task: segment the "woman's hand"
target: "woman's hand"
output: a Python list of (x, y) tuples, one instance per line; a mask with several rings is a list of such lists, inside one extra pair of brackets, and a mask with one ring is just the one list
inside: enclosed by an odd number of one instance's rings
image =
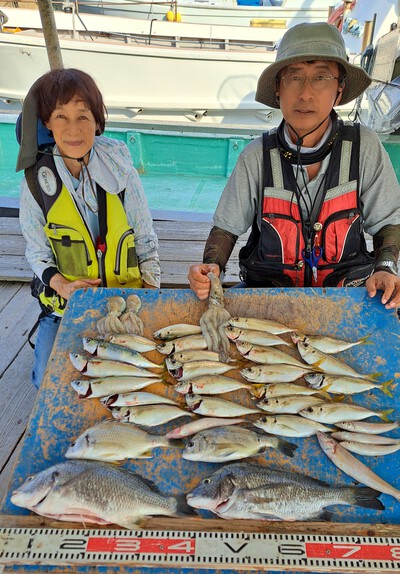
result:
[(75, 291), (79, 289), (86, 289), (92, 287), (99, 286), (101, 283), (101, 279), (79, 279), (74, 281), (70, 281), (65, 278), (61, 273), (56, 273), (51, 279), (49, 284), (51, 288), (55, 290), (62, 298), (68, 300)]
[(189, 271), (188, 278), (191, 289), (194, 291), (198, 298), (202, 300), (207, 298), (209, 295), (211, 283), (209, 278), (207, 276), (208, 272), (213, 272), (218, 278), (220, 275), (220, 267), (216, 264), (194, 264), (190, 266)]
[(389, 272), (383, 271), (378, 271), (372, 274), (366, 281), (366, 287), (368, 294), (371, 298), (377, 294), (377, 290), (384, 291), (381, 300), (382, 304), (384, 304), (386, 309), (393, 309), (400, 306), (400, 277)]

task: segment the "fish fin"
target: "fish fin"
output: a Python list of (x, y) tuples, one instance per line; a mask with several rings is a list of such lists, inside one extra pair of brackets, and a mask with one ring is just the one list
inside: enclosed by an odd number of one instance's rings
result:
[(384, 374), (382, 373), (374, 373), (366, 377), (367, 378), (372, 380), (376, 380), (382, 376)]
[(181, 517), (188, 516), (197, 516), (197, 514), (193, 507), (189, 506), (186, 500), (186, 494), (180, 494), (175, 497), (177, 504), (176, 513), (175, 511), (175, 516)]
[(345, 394), (340, 394), (342, 395), (336, 395), (335, 397), (331, 398), (331, 401), (334, 402), (340, 402), (344, 400), (346, 396)]
[(282, 439), (278, 439), (277, 446), (277, 450), (278, 450), (283, 454), (289, 457), (293, 457), (295, 452), (298, 447), (298, 445), (289, 442)]
[(315, 362), (310, 364), (309, 366), (314, 370), (317, 372), (326, 372), (322, 369), (320, 369), (320, 365), (327, 359), (323, 358)]
[(147, 451), (141, 454), (141, 455), (136, 458), (138, 459), (148, 459), (152, 458), (152, 453), (151, 451)]
[(363, 337), (358, 340), (358, 343), (363, 344), (374, 344), (372, 340), (371, 342), (369, 339), (371, 337), (372, 333), (372, 332), (367, 335)]
[(390, 389), (388, 388), (392, 385), (394, 389), (397, 384), (397, 383), (394, 385), (391, 384), (394, 382), (394, 379), (392, 379), (381, 383), (380, 389), (381, 389), (383, 393), (392, 398), (393, 398), (393, 395)]
[(326, 398), (330, 400), (331, 400), (331, 397), (328, 392), (328, 389), (331, 387), (332, 383), (330, 383), (320, 388), (316, 394), (320, 394)]
[(184, 449), (185, 447), (185, 443), (180, 439), (168, 439), (168, 443), (166, 446), (173, 448)]
[(354, 496), (354, 500), (353, 504), (361, 507), (373, 509), (378, 510), (385, 510), (385, 506), (383, 504), (379, 499), (379, 497), (382, 493), (381, 492), (369, 487), (359, 487), (355, 486), (350, 488)]
[(249, 384), (249, 386), (245, 388), (247, 388), (248, 389), (252, 396), (252, 400), (255, 400), (255, 398), (262, 398), (264, 394), (264, 385), (262, 384)]
[(386, 422), (392, 422), (388, 417), (388, 415), (392, 413), (396, 409), (392, 408), (391, 409), (387, 409), (382, 411), (381, 412), (379, 416)]

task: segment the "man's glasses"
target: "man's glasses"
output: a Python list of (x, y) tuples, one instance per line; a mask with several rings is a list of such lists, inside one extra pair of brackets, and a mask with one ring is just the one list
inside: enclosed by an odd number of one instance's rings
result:
[(286, 89), (296, 91), (296, 90), (300, 91), (303, 87), (307, 79), (314, 90), (319, 91), (328, 88), (333, 80), (339, 80), (339, 78), (329, 74), (325, 74), (323, 75), (319, 74), (309, 77), (293, 74), (282, 75), (282, 81)]

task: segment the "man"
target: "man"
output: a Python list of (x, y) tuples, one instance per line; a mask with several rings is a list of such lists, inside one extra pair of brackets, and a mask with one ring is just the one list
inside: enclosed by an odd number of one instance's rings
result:
[[(388, 156), (375, 133), (366, 127), (339, 120), (333, 106), (348, 103), (360, 95), (372, 81), (363, 69), (348, 63), (343, 38), (335, 27), (325, 23), (298, 24), (286, 32), (279, 45), (275, 62), (261, 74), (255, 99), (271, 107), (282, 109), (283, 120), (280, 126), (248, 144), (242, 153), (221, 197), (214, 216), (214, 224), (205, 247), (202, 264), (191, 265), (188, 276), (191, 287), (200, 299), (208, 297), (210, 284), (207, 274), (210, 270), (218, 275), (224, 269), (237, 239), (252, 226), (252, 231), (246, 246), (241, 249), (239, 259), (243, 286), (255, 287), (354, 286), (365, 285), (370, 296), (375, 296), (378, 290), (383, 291), (382, 302), (388, 309), (400, 306), (400, 279), (397, 275), (397, 263), (400, 247), (400, 188)], [(373, 236), (374, 253), (367, 252), (363, 231)]]

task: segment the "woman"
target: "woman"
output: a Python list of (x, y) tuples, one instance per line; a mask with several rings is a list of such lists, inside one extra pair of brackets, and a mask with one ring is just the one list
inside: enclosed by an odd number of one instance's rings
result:
[(92, 78), (84, 72), (76, 69), (58, 69), (45, 74), (34, 83), (29, 94), (30, 105), (36, 103), (36, 114), (56, 141), (53, 150), (39, 151), (35, 164), (27, 169), (22, 183), (20, 203), (20, 221), (23, 234), (27, 242), (26, 257), (35, 275), (35, 288), (42, 310), (40, 317), (34, 357), (33, 384), (39, 388), (66, 303), (75, 290), (98, 286), (160, 288), (160, 268), (158, 254), (158, 243), (144, 191), (127, 147), (123, 142), (104, 137), (106, 111), (100, 91)]

